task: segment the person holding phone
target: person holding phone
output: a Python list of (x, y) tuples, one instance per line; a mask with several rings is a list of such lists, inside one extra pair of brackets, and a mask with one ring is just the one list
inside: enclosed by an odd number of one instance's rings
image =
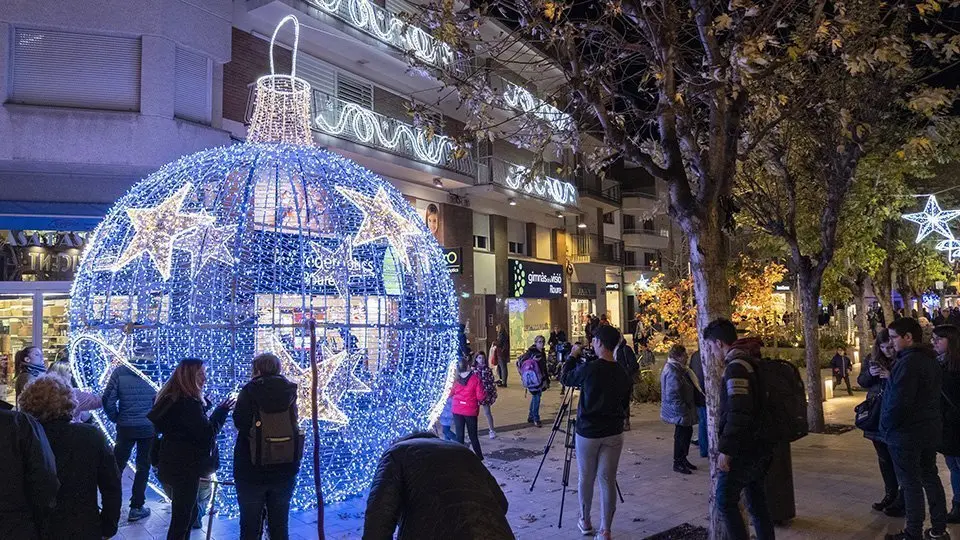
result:
[(206, 402), (203, 391), (207, 378), (204, 361), (194, 358), (188, 358), (181, 361), (157, 395), (154, 407), (147, 416), (154, 425), (159, 437), (156, 457), (157, 475), (171, 499), (172, 510), (167, 540), (181, 540), (189, 538), (192, 526), (199, 514), (197, 501), (201, 478), (208, 476), (220, 467), (216, 439), (236, 401), (231, 397), (227, 397), (208, 418), (205, 409)]
[[(885, 328), (877, 333), (871, 354), (867, 363), (867, 369), (863, 369), (858, 377), (857, 382), (860, 387), (868, 390), (868, 399), (877, 398), (885, 391), (890, 375), (890, 370), (896, 354), (889, 339), (889, 333)], [(898, 481), (889, 449), (884, 441), (880, 436), (879, 431), (864, 431), (864, 437), (872, 441), (877, 455), (879, 466), (885, 489), (885, 494), (882, 500), (872, 504), (874, 510), (881, 511), (892, 517), (903, 517), (905, 511)]]

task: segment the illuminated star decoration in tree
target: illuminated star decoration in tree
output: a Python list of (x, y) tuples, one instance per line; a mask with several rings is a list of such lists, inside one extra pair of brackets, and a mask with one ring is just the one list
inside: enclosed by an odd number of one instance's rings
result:
[(948, 259), (951, 263), (960, 258), (960, 240), (951, 239), (949, 240), (943, 240), (937, 243), (935, 247), (938, 251), (946, 251), (948, 254)]
[(650, 287), (650, 283), (649, 279), (642, 275), (634, 283), (635, 288), (642, 291), (647, 291)]
[(375, 197), (369, 197), (353, 189), (337, 186), (336, 190), (351, 202), (361, 211), (363, 218), (354, 241), (354, 245), (361, 245), (373, 242), (379, 239), (386, 239), (392, 249), (396, 258), (409, 270), (410, 264), (405, 237), (421, 235), (421, 231), (394, 208), (386, 191), (383, 187), (379, 187)]
[(920, 228), (916, 240), (917, 244), (925, 238), (933, 231), (948, 239), (954, 239), (954, 236), (949, 227), (948, 222), (960, 216), (960, 210), (942, 210), (939, 205), (935, 196), (931, 195), (926, 204), (923, 212), (903, 215), (903, 219), (919, 224)]
[(204, 223), (182, 235), (176, 247), (189, 253), (191, 257), (191, 277), (196, 278), (202, 268), (210, 261), (218, 261), (231, 267), (236, 261), (231, 253), (231, 244), (237, 232), (238, 225), (217, 226), (212, 222)]
[(130, 219), (135, 233), (112, 266), (112, 270), (117, 271), (147, 253), (164, 280), (168, 280), (170, 276), (175, 243), (181, 236), (202, 225), (212, 225), (214, 218), (202, 213), (185, 213), (181, 211), (184, 201), (194, 186), (189, 182), (153, 208), (127, 208), (126, 212)]
[(356, 260), (353, 256), (353, 243), (351, 238), (347, 237), (335, 250), (328, 249), (316, 241), (310, 243), (315, 256), (316, 270), (307, 274), (307, 281), (318, 286), (336, 287), (338, 295), (344, 298), (348, 293), (348, 286), (351, 279), (359, 277), (366, 277), (374, 275), (373, 269)]

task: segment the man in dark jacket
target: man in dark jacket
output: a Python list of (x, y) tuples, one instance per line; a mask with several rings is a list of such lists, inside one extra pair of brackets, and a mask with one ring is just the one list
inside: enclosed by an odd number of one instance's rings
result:
[[(918, 322), (912, 318), (902, 317), (888, 326), (891, 341), (897, 354), (882, 401), (880, 424), (880, 433), (889, 448), (903, 493), (906, 510), (906, 528), (899, 533), (886, 536), (887, 540), (936, 539), (949, 538), (946, 528), (946, 506), (944, 490), (937, 470), (936, 453), (942, 437), (942, 420), (940, 407), (941, 385), (941, 369), (931, 350), (922, 345), (922, 330)], [(924, 491), (929, 502), (932, 527), (924, 536)]]
[[(615, 352), (615, 359), (617, 363), (625, 372), (630, 386), (628, 396), (632, 397), (635, 378), (640, 369), (640, 365), (634, 352), (629, 346), (621, 335), (620, 342)], [(626, 409), (623, 429), (626, 431), (631, 431), (630, 416), (630, 398), (628, 398)]]
[(114, 452), (118, 470), (122, 473), (131, 455), (134, 446), (136, 446), (136, 466), (127, 521), (134, 522), (150, 516), (150, 508), (144, 506), (146, 489), (150, 468), (150, 454), (155, 435), (154, 426), (146, 416), (153, 406), (156, 392), (150, 384), (125, 365), (120, 365), (113, 370), (102, 397), (104, 411), (109, 419), (117, 425), (117, 436)]
[(0, 538), (7, 540), (33, 540), (39, 537), (39, 527), (46, 516), (55, 506), (60, 485), (57, 475), (55, 459), (44, 432), (39, 423), (27, 414), (6, 410), (0, 410), (0, 496)]
[(367, 501), (363, 540), (391, 540), (398, 525), (397, 540), (480, 538), (491, 540), (505, 540), (515, 538), (506, 517), (508, 502), (496, 480), (472, 451), (457, 442), (439, 440), (433, 433), (417, 433), (401, 439), (385, 451), (379, 462)]
[(847, 356), (845, 347), (838, 347), (836, 353), (831, 361), (831, 366), (834, 379), (834, 388), (838, 390), (841, 382), (845, 382), (848, 394), (852, 396), (853, 394), (850, 383), (850, 379), (849, 375), (852, 370), (852, 364), (850, 358)]
[(739, 509), (740, 493), (745, 492), (758, 540), (773, 540), (775, 532), (766, 494), (765, 481), (772, 458), (772, 449), (757, 438), (760, 423), (755, 362), (759, 361), (759, 345), (751, 340), (737, 340), (737, 330), (731, 321), (721, 318), (710, 323), (704, 330), (703, 341), (707, 349), (704, 353), (716, 358), (723, 358), (726, 365), (721, 389), (718, 419), (719, 442), (718, 475), (715, 498), (729, 537), (735, 540), (750, 540), (750, 535)]
[(297, 440), (298, 451), (295, 460), (288, 463), (269, 465), (256, 465), (251, 456), (251, 437), (256, 435), (252, 429), (260, 411), (271, 414), (289, 411), (292, 415), (292, 428), (298, 431), (297, 418), (297, 385), (280, 375), (281, 362), (275, 355), (267, 353), (257, 356), (253, 362), (253, 379), (240, 391), (232, 417), (237, 430), (237, 437), (234, 452), (234, 476), (240, 513), (241, 539), (259, 539), (263, 528), (262, 517), (265, 509), (270, 538), (287, 538), (289, 507), (299, 469), (302, 450)]

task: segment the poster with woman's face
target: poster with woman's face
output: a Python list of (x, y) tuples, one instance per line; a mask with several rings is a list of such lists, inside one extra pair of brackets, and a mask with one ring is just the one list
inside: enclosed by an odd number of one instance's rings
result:
[(442, 246), (442, 220), (440, 212), (440, 204), (433, 202), (421, 200), (417, 200), (416, 205), (418, 212), (423, 218), (428, 228), (437, 240)]

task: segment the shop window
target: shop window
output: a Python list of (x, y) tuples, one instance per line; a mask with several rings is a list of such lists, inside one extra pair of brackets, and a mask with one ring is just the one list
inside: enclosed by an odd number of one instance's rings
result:
[(484, 236), (474, 235), (473, 240), (474, 238), (474, 248), (482, 250), (489, 250), (488, 243), (488, 238)]
[(508, 242), (508, 250), (510, 254), (517, 254), (521, 255), (525, 254), (524, 247), (524, 243), (516, 242)]
[(608, 224), (615, 224), (615, 220), (613, 211), (609, 213), (607, 213), (603, 214), (603, 220), (602, 218), (603, 223)]

